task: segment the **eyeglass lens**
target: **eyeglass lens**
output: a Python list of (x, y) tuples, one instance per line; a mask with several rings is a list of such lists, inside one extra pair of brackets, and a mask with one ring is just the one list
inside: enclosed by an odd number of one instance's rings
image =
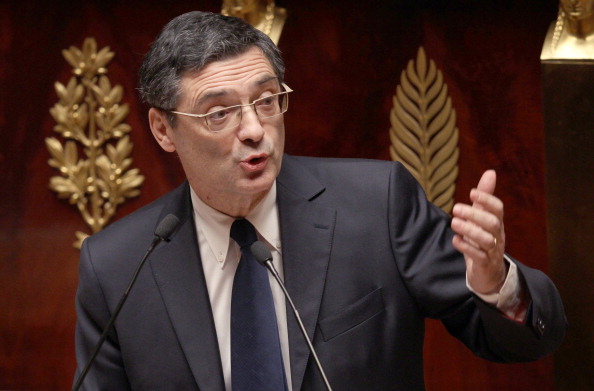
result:
[[(207, 125), (211, 131), (216, 132), (237, 126), (241, 122), (243, 106), (234, 106), (211, 112), (205, 117)], [(257, 115), (260, 120), (276, 116), (286, 112), (288, 107), (288, 92), (278, 94), (256, 100), (252, 104)]]

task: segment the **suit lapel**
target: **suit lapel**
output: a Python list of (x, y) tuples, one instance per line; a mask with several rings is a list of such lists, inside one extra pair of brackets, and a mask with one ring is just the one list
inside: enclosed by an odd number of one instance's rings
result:
[[(307, 170), (288, 156), (283, 162), (283, 168), (278, 180), (277, 195), (279, 210), (285, 284), (299, 312), (310, 339), (314, 338), (330, 255), (336, 215), (335, 210), (311, 201), (324, 191), (324, 187)], [(289, 336), (292, 381), (294, 390), (300, 390), (310, 353), (301, 333), (292, 311), (288, 308), (287, 317)]]
[(156, 249), (151, 258), (150, 263), (154, 276), (180, 344), (199, 388), (203, 390), (225, 391), (218, 345), (210, 303), (199, 253), (189, 192), (187, 184), (178, 190), (179, 196), (164, 209), (161, 218), (172, 212), (181, 220), (181, 226), (169, 242)]

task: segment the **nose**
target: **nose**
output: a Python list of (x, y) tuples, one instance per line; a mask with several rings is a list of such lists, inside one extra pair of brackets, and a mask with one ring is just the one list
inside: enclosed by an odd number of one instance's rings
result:
[(257, 115), (255, 109), (251, 106), (242, 108), (242, 116), (238, 131), (238, 136), (241, 141), (246, 141), (259, 142), (263, 138), (265, 131), (260, 120)]

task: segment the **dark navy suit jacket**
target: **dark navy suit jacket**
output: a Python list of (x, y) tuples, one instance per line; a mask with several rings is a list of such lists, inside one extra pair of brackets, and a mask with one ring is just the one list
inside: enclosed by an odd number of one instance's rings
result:
[[(452, 247), (449, 217), (427, 202), (421, 188), (400, 164), (380, 161), (308, 158), (285, 156), (277, 187), (285, 281), (334, 390), (423, 390), (423, 349), (424, 317), (441, 319), (448, 330), (479, 356), (499, 362), (535, 360), (550, 353), (561, 343), (567, 325), (561, 301), (551, 281), (542, 273), (518, 263), (519, 272), (532, 298), (525, 325), (511, 321), (470, 293), (465, 284), (465, 265), (463, 256)], [(138, 263), (152, 239), (156, 225), (169, 213), (175, 213), (182, 223), (170, 242), (161, 244), (150, 257), (84, 385), (86, 390), (183, 390), (224, 391), (224, 385), (215, 329), (197, 243), (188, 183), (84, 241), (81, 256), (77, 309), (76, 347), (79, 368), (83, 366)], [(292, 313), (287, 313), (293, 390), (324, 390), (323, 385)]]

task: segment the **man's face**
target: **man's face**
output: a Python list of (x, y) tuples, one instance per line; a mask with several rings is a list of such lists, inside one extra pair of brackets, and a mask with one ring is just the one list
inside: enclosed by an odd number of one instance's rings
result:
[[(204, 202), (212, 206), (217, 204), (221, 199), (231, 200), (244, 197), (256, 198), (265, 194), (271, 187), (280, 170), (284, 146), (284, 128), (283, 115), (259, 120), (253, 106), (243, 107), (242, 119), (239, 126), (216, 133), (210, 132), (203, 118), (196, 118), (178, 115), (176, 126), (167, 130), (172, 147), (169, 151), (176, 150), (191, 185)], [(280, 84), (269, 61), (259, 48), (253, 48), (245, 53), (227, 60), (211, 63), (198, 72), (184, 75), (181, 81), (181, 93), (176, 110), (184, 113), (203, 114), (234, 105), (250, 103), (255, 100), (281, 91)]]

